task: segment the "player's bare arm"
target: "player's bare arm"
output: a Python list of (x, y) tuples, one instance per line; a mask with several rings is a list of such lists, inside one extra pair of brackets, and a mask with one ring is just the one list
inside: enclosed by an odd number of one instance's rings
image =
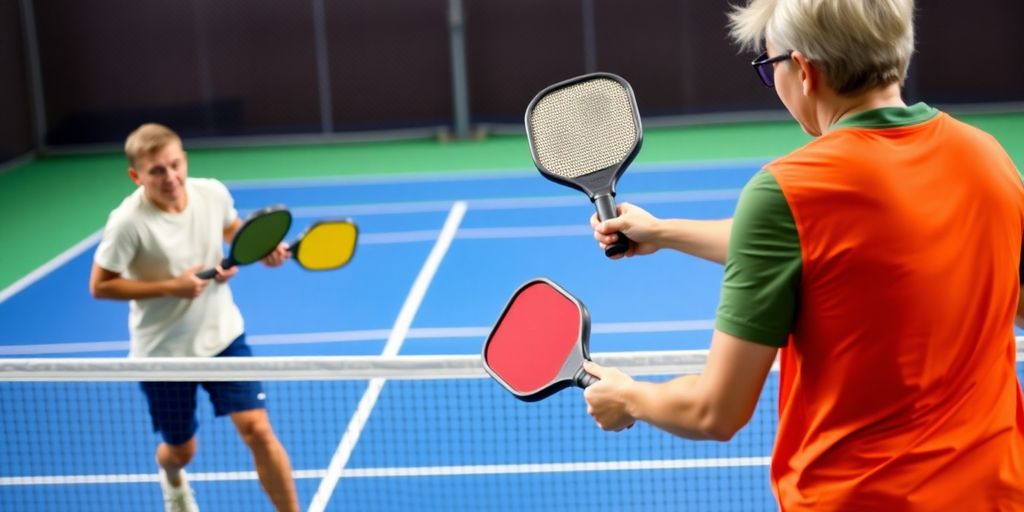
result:
[(595, 214), (590, 219), (595, 238), (602, 248), (616, 241), (618, 232), (625, 233), (634, 243), (625, 255), (629, 256), (650, 254), (664, 248), (672, 249), (720, 264), (725, 263), (732, 224), (732, 219), (711, 220), (661, 219), (655, 217), (642, 208), (628, 203), (624, 203), (619, 206), (619, 216), (601, 223)]
[(604, 430), (618, 430), (627, 427), (635, 420), (643, 421), (677, 436), (692, 439), (728, 440), (750, 420), (767, 376), (776, 356), (777, 348), (749, 341), (715, 330), (704, 373), (697, 375), (686, 375), (664, 383), (656, 383), (635, 381), (618, 370), (587, 363), (585, 370), (601, 379), (584, 391), (589, 413)]
[(91, 295), (97, 299), (134, 300), (162, 297), (176, 297), (190, 299), (198, 297), (210, 282), (197, 278), (194, 273), (202, 268), (198, 265), (172, 279), (157, 281), (143, 281), (124, 278), (119, 274), (94, 264), (91, 273), (89, 286)]

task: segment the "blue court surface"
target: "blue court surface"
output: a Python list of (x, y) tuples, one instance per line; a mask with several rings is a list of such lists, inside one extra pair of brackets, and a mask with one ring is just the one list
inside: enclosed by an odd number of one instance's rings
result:
[[(719, 266), (671, 252), (620, 261), (607, 260), (592, 238), (588, 220), (594, 209), (582, 193), (545, 181), (537, 172), (525, 171), (355, 179), (229, 183), (241, 215), (277, 202), (287, 205), (295, 217), (293, 236), (317, 219), (351, 217), (360, 226), (360, 240), (352, 263), (338, 272), (310, 273), (291, 263), (275, 270), (256, 265), (243, 268), (231, 285), (257, 355), (379, 355), (418, 275), (429, 270), (428, 287), (398, 354), (467, 354), (480, 352), (479, 329), (490, 327), (515, 287), (536, 276), (547, 276), (584, 301), (595, 323), (592, 351), (706, 349), (722, 271)], [(98, 233), (61, 256), (51, 270), (36, 281), (0, 294), (0, 357), (123, 357), (127, 352), (127, 304), (92, 299), (86, 286)], [(618, 183), (619, 199), (641, 205), (656, 215), (714, 219), (730, 216), (741, 188), (762, 162), (740, 162), (733, 164), (634, 166)], [(425, 269), (429, 254), (440, 241), (448, 244), (430, 269)], [(645, 332), (639, 335), (629, 331), (631, 325)], [(602, 334), (602, 323), (613, 332)]]
[[(588, 219), (594, 209), (581, 193), (548, 182), (532, 170), (229, 184), (242, 215), (273, 203), (285, 203), (294, 213), (293, 236), (317, 219), (351, 217), (361, 229), (354, 261), (339, 271), (311, 273), (290, 262), (281, 268), (245, 267), (230, 283), (245, 320), (249, 340), (257, 356), (479, 354), (484, 338), (514, 289), (538, 275), (554, 280), (585, 303), (593, 320), (592, 353), (708, 348), (722, 273), (720, 266), (668, 251), (628, 260), (608, 261), (593, 240)], [(602, 433), (591, 423), (577, 389), (559, 393), (539, 409), (517, 402), (489, 379), (470, 379), (445, 390), (435, 381), (388, 381), (341, 467), (330, 468), (368, 382), (342, 380), (289, 391), (291, 383), (267, 382), (272, 420), (291, 457), (302, 507), (309, 510), (492, 509), (499, 503), (511, 510), (677, 510), (683, 502), (698, 510), (774, 510), (766, 469), (773, 436), (769, 421), (752, 423), (729, 444), (694, 443), (647, 431), (644, 444), (636, 442), (645, 425), (621, 434)], [(137, 384), (126, 383), (107, 401), (110, 385), (43, 383), (0, 386), (0, 415), (5, 425), (0, 444), (0, 503), (23, 503), (27, 496), (46, 496), (38, 510), (106, 510), (103, 496), (137, 493), (156, 510), (161, 506), (151, 451), (156, 444)], [(127, 353), (127, 303), (91, 299), (86, 286), (98, 233), (55, 260), (40, 276), (0, 294), (0, 357), (124, 357)], [(619, 199), (641, 205), (657, 216), (712, 219), (729, 217), (742, 187), (763, 161), (635, 166), (618, 183)], [(251, 510), (269, 506), (253, 482), (251, 460), (226, 419), (205, 418), (200, 427), (200, 453), (189, 472), (223, 476), (192, 481), (204, 510)], [(523, 450), (494, 432), (530, 427), (536, 443), (525, 466)], [(71, 387), (76, 395), (96, 392), (100, 398), (56, 403), (33, 400), (31, 393), (60, 394)], [(405, 420), (424, 424), (432, 433), (396, 440), (389, 433)], [(774, 382), (770, 382), (757, 415), (774, 418)], [(77, 424), (119, 422), (117, 439)], [(202, 456), (212, 439), (225, 439), (224, 460)], [(252, 493), (243, 509), (215, 499), (237, 492)], [(291, 401), (302, 401), (303, 421), (284, 422)], [(615, 496), (618, 488), (644, 501), (609, 502), (594, 493)], [(450, 421), (452, 417), (477, 418), (479, 425), (459, 432)], [(628, 469), (637, 460), (676, 461), (661, 468)], [(352, 504), (345, 496), (362, 493), (381, 498)], [(501, 410), (477, 411), (476, 403), (497, 403)], [(76, 498), (84, 486), (97, 486), (88, 499)], [(73, 483), (51, 483), (55, 476), (72, 477)], [(463, 468), (429, 473), (416, 468)], [(373, 476), (368, 473), (383, 467), (399, 468)], [(98, 484), (89, 475), (114, 475)], [(15, 436), (8, 426), (23, 421)], [(538, 492), (508, 492), (514, 486)], [(24, 446), (44, 446), (45, 454)], [(516, 425), (501, 425), (515, 415)]]

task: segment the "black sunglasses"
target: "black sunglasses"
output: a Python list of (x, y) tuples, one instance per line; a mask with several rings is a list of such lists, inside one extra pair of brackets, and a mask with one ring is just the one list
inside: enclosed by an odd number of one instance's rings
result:
[(768, 88), (774, 88), (774, 63), (784, 61), (789, 59), (794, 51), (788, 50), (782, 54), (769, 58), (767, 51), (764, 52), (751, 62), (751, 64), (762, 83)]

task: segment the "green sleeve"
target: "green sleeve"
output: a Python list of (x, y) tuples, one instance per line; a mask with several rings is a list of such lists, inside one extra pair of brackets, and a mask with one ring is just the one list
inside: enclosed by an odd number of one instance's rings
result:
[[(1019, 283), (1024, 286), (1024, 242), (1022, 242), (1021, 257), (1019, 261), (1018, 276)], [(1023, 182), (1024, 182), (1024, 171), (1018, 169), (1017, 171)]]
[(741, 193), (734, 216), (716, 321), (716, 329), (739, 338), (762, 344), (781, 347), (785, 345), (794, 324), (802, 264), (799, 237), (790, 208), (774, 176), (762, 170), (753, 176)]

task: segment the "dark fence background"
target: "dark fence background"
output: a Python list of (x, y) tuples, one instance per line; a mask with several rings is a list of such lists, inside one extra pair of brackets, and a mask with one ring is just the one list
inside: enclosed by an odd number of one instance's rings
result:
[(29, 74), (21, 15), (17, 0), (0, 0), (0, 164), (29, 152), (33, 149), (33, 141), (30, 102)]
[[(644, 119), (727, 112), (775, 111), (781, 108), (772, 92), (760, 87), (749, 67), (750, 55), (740, 55), (726, 37), (726, 2), (701, 0), (223, 0), (215, 2), (199, 0), (0, 0), (0, 162), (37, 150), (120, 142), (139, 123), (152, 120), (167, 123), (189, 138), (296, 136), (303, 138), (415, 134), (457, 131), (460, 105), (469, 127), (519, 127), (526, 104), (544, 85), (599, 69), (620, 74), (632, 83)], [(1018, 33), (1024, 10), (1021, 0), (976, 0), (970, 3), (918, 1), (918, 46), (905, 96), (938, 104), (1024, 102), (1024, 74), (1019, 62), (1024, 45)]]

